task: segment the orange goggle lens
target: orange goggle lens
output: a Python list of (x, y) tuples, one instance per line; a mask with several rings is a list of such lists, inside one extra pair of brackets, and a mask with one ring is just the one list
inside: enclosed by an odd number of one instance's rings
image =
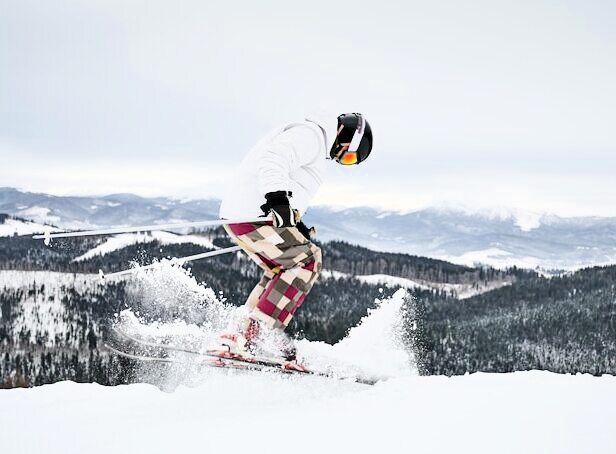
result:
[(357, 164), (358, 160), (356, 152), (346, 152), (339, 158), (338, 162), (341, 164), (346, 165), (350, 165)]

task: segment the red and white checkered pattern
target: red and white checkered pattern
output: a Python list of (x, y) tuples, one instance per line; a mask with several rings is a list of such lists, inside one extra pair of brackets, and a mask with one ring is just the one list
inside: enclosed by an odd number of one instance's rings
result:
[(264, 271), (263, 277), (248, 297), (246, 304), (249, 309), (250, 318), (257, 320), (272, 328), (285, 329), (296, 311), (301, 305), (318, 277), (322, 267), (321, 249), (303, 236), (296, 227), (282, 228), (275, 228), (270, 223), (265, 223), (233, 224), (225, 226), (227, 231), (248, 254)]

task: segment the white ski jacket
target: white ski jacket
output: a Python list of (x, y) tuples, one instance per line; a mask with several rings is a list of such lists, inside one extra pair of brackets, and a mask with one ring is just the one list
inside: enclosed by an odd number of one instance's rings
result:
[(244, 219), (255, 218), (264, 214), (259, 207), (266, 202), (264, 194), (276, 191), (289, 191), (293, 193), (289, 203), (303, 215), (322, 182), (322, 169), (335, 138), (336, 130), (336, 115), (330, 118), (310, 117), (300, 122), (288, 124), (271, 132), (257, 143), (242, 160), (233, 178), (227, 186), (220, 208), (220, 217), (224, 219)]

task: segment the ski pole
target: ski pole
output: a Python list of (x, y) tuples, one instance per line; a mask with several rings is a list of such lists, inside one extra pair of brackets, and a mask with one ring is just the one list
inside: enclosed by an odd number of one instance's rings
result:
[(58, 238), (66, 238), (114, 234), (160, 230), (194, 227), (217, 226), (227, 224), (254, 223), (261, 222), (265, 222), (270, 219), (266, 217), (241, 220), (228, 220), (220, 219), (205, 221), (200, 221), (180, 223), (165, 224), (112, 228), (82, 231), (69, 231), (54, 233), (47, 231), (41, 235), (33, 235), (32, 239), (43, 239), (47, 244), (51, 239)]
[[(182, 265), (187, 262), (193, 261), (215, 256), (238, 251), (242, 249), (238, 245), (226, 248), (217, 250), (193, 255), (189, 256), (171, 259), (171, 263)], [(99, 278), (104, 282), (106, 278), (114, 277), (132, 274), (136, 273), (140, 271), (154, 268), (160, 266), (160, 262), (129, 269), (105, 275), (103, 271), (99, 269)]]

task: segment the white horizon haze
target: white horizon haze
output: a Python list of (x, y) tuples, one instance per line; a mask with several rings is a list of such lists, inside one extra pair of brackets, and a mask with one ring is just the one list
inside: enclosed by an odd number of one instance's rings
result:
[(366, 163), (349, 169), (331, 163), (315, 205), (370, 206), (399, 211), (443, 204), (481, 209), (500, 207), (565, 216), (616, 216), (616, 133), (616, 31), (610, 22), (616, 13), (616, 4), (600, 1), (522, 1), (512, 4), (483, 0), (438, 2), (398, 1), (341, 3), (318, 1), (301, 5), (280, 1), (218, 3), (102, 0), (45, 2), (0, 0), (0, 67), (9, 69), (0, 72), (0, 185), (59, 195), (98, 195), (128, 191), (142, 196), (221, 197), (223, 185), (233, 178), (233, 168), (252, 144), (278, 124), (295, 120), (316, 109), (364, 112), (375, 133), (375, 151)]

